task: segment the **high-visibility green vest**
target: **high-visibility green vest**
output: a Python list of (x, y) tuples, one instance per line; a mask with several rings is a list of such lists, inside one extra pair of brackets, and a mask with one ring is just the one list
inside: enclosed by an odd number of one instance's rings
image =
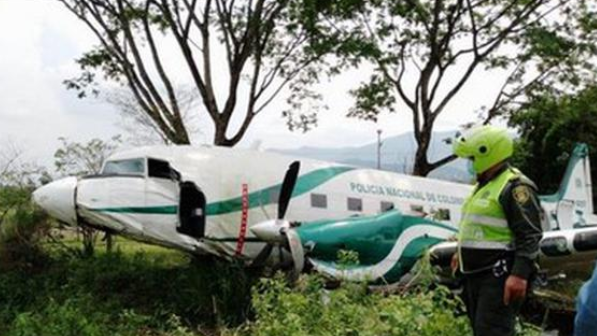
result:
[(459, 255), (462, 248), (471, 249), (500, 250), (514, 250), (514, 236), (508, 225), (506, 217), (499, 199), (503, 190), (511, 180), (521, 178), (522, 174), (516, 170), (509, 168), (480, 188), (476, 185), (473, 192), (465, 201), (462, 210), (462, 218), (460, 222), (459, 235)]

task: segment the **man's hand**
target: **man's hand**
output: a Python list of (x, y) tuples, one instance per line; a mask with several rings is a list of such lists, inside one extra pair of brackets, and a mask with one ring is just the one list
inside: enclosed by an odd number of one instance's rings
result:
[(512, 302), (518, 301), (524, 299), (526, 294), (527, 286), (527, 281), (523, 278), (514, 275), (510, 275), (507, 279), (505, 284), (503, 301), (504, 300), (504, 305), (508, 306)]
[(458, 253), (454, 253), (452, 257), (450, 265), (452, 273), (452, 275), (456, 274), (457, 271), (459, 267), (459, 262)]

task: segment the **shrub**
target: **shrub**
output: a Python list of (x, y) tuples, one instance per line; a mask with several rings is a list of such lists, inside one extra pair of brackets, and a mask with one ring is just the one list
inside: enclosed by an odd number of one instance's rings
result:
[(344, 284), (339, 288), (332, 291), (325, 290), (321, 278), (312, 275), (302, 277), (296, 287), (292, 288), (281, 278), (265, 279), (254, 289), (253, 302), (256, 318), (246, 326), (230, 333), (244, 335), (268, 336), (305, 335), (415, 335), (419, 336), (436, 335), (464, 335), (470, 333), (466, 317), (456, 315), (457, 311), (462, 311), (460, 301), (454, 299), (446, 288), (440, 287), (432, 291), (415, 290), (403, 295), (384, 296), (369, 292), (365, 286), (357, 284)]
[[(250, 289), (253, 281), (250, 276), (238, 274), (243, 270), (227, 263), (213, 260), (198, 264), (192, 263), (180, 253), (156, 248), (156, 252), (127, 254), (121, 252), (102, 254), (89, 258), (81, 258), (68, 253), (51, 255), (52, 261), (42, 272), (27, 272), (20, 268), (0, 273), (0, 335), (68, 335), (72, 334), (97, 335), (181, 335), (190, 334), (199, 327), (212, 329), (218, 326), (235, 326), (246, 320), (250, 307)], [(44, 328), (44, 333), (39, 333), (40, 328)]]
[(31, 192), (30, 188), (22, 187), (0, 187), (0, 267), (4, 270), (12, 268), (22, 268), (43, 267), (48, 262), (48, 258), (41, 248), (40, 243), (47, 233), (50, 228), (50, 224), (47, 215), (34, 205), (31, 201)]

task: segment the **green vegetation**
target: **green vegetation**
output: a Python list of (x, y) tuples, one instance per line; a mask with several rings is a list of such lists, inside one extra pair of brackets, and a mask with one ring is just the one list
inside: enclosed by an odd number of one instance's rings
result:
[[(520, 137), (514, 159), (515, 165), (523, 171), (543, 189), (542, 193), (554, 192), (558, 190), (559, 183), (564, 172), (575, 142), (583, 142), (588, 144), (590, 157), (594, 159), (597, 154), (597, 137), (594, 131), (597, 125), (597, 86), (593, 86), (574, 94), (562, 94), (551, 91), (535, 96), (509, 119), (510, 125), (516, 127), (520, 133)], [(597, 167), (593, 165), (591, 173), (595, 177)], [(592, 194), (597, 195), (595, 189)]]
[[(439, 287), (429, 291), (427, 285), (413, 287), (401, 294), (371, 293), (366, 286), (358, 284), (344, 284), (333, 290), (326, 290), (324, 279), (315, 275), (303, 276), (291, 286), (283, 275), (261, 280), (236, 265), (211, 259), (195, 260), (179, 252), (122, 240), (116, 252), (105, 254), (100, 246), (94, 256), (85, 258), (68, 253), (58, 245), (46, 243), (42, 246), (47, 257), (43, 263), (0, 270), (0, 334), (12, 336), (55, 335), (232, 335), (438, 335), (469, 335), (469, 328), (461, 303), (445, 288)], [(539, 335), (535, 330), (530, 329), (523, 335)]]
[(466, 316), (455, 316), (462, 309), (460, 303), (452, 298), (450, 292), (444, 288), (438, 288), (433, 291), (416, 291), (404, 296), (393, 295), (385, 297), (379, 294), (368, 293), (363, 285), (349, 284), (331, 291), (324, 290), (323, 282), (318, 277), (307, 277), (295, 288), (290, 288), (278, 279), (263, 280), (255, 290), (253, 303), (256, 311), (256, 320), (236, 334), (265, 336), (286, 335), (464, 335), (470, 333)]
[[(127, 243), (130, 252), (103, 253), (90, 258), (82, 258), (54, 251), (44, 267), (11, 269), (0, 273), (0, 333), (6, 335), (161, 335), (198, 334), (217, 331), (225, 334), (244, 335), (410, 335), (415, 333), (423, 335), (436, 335), (440, 329), (444, 335), (460, 335), (468, 329), (465, 317), (453, 317), (460, 309), (460, 304), (450, 298), (448, 290), (440, 289), (429, 292), (414, 292), (406, 296), (382, 296), (378, 294), (368, 294), (366, 288), (360, 285), (347, 285), (332, 291), (326, 291), (322, 280), (315, 276), (308, 276), (300, 280), (296, 287), (290, 287), (282, 277), (262, 280), (253, 289), (253, 315), (250, 308), (250, 290), (257, 278), (249, 276), (240, 268), (212, 260), (205, 260), (195, 263), (179, 253), (153, 248), (145, 252), (134, 252), (131, 243)], [(250, 316), (252, 321), (243, 324)]]
[(136, 252), (129, 253), (121, 252), (98, 254), (94, 257), (84, 258), (54, 251), (44, 267), (21, 268), (4, 271), (0, 273), (0, 301), (4, 302), (0, 310), (0, 333), (10, 335), (138, 335), (168, 333), (174, 334), (184, 326), (199, 326), (212, 329), (218, 326), (239, 324), (247, 318), (252, 280), (240, 268), (211, 260), (195, 263), (179, 253), (153, 248), (150, 253)]

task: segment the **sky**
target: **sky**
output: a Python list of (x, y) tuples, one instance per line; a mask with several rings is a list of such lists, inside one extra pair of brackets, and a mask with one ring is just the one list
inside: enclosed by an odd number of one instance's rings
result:
[[(96, 39), (86, 26), (63, 7), (57, 0), (0, 0), (0, 146), (9, 142), (18, 145), (29, 159), (42, 165), (51, 165), (53, 154), (59, 145), (58, 137), (63, 137), (75, 141), (84, 142), (94, 138), (107, 139), (116, 134), (123, 134), (120, 115), (116, 107), (96, 99), (78, 99), (74, 91), (67, 91), (62, 81), (77, 76), (79, 69), (74, 60), (96, 43)], [(262, 148), (294, 148), (303, 146), (332, 147), (358, 146), (376, 141), (378, 128), (384, 137), (412, 131), (411, 115), (405, 111), (384, 115), (375, 123), (346, 118), (346, 113), (354, 102), (347, 92), (365, 78), (363, 69), (356, 69), (340, 77), (320, 83), (318, 89), (324, 96), (329, 110), (320, 114), (317, 128), (307, 133), (289, 132), (280, 112), (285, 109), (285, 97), (281, 96), (254, 120), (246, 136), (238, 146), (250, 147), (260, 142)], [(460, 95), (438, 119), (435, 130), (454, 130), (464, 123), (476, 120), (475, 110), (492, 102), (501, 84), (501, 74), (479, 72), (473, 76)], [(194, 135), (195, 143), (209, 143), (211, 130), (206, 127)]]

